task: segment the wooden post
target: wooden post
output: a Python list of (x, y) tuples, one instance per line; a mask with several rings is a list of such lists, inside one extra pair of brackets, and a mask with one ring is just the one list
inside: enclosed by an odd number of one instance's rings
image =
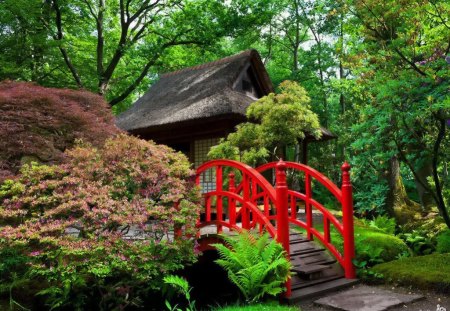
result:
[(305, 193), (306, 197), (305, 204), (305, 210), (307, 229), (307, 236), (308, 240), (312, 241), (313, 239), (313, 235), (311, 229), (312, 227), (313, 229), (313, 221), (312, 206), (311, 202), (312, 194), (312, 189), (311, 176), (305, 172)]
[[(217, 222), (221, 223), (223, 220), (223, 204), (222, 195), (218, 193), (216, 200), (216, 218)], [(216, 191), (220, 193), (223, 189), (223, 167), (221, 166), (217, 166), (216, 169)], [(217, 232), (218, 234), (222, 233), (222, 225), (218, 225), (217, 228)]]
[[(231, 225), (235, 225), (236, 223), (236, 204), (235, 199), (229, 198), (229, 217)], [(228, 174), (229, 180), (228, 190), (233, 193), (236, 191), (235, 184), (235, 174), (232, 172)]]
[[(276, 207), (277, 233), (276, 237), (278, 242), (281, 243), (286, 252), (288, 259), (290, 255), (289, 226), (288, 199), (288, 189), (286, 181), (286, 165), (284, 161), (280, 160), (276, 166)], [(285, 297), (291, 297), (291, 283), (290, 278), (286, 283), (286, 290)]]
[(341, 166), (342, 174), (342, 194), (343, 216), (344, 238), (344, 263), (345, 277), (348, 279), (352, 279), (356, 277), (355, 268), (353, 264), (353, 260), (355, 256), (354, 228), (353, 219), (353, 208), (352, 189), (352, 185), (350, 179), (350, 165), (346, 162)]
[(250, 230), (250, 223), (248, 209), (246, 204), (249, 202), (250, 198), (250, 180), (248, 176), (244, 171), (242, 177), (243, 177), (242, 181), (243, 187), (243, 201), (241, 209), (241, 216), (242, 228), (246, 230)]

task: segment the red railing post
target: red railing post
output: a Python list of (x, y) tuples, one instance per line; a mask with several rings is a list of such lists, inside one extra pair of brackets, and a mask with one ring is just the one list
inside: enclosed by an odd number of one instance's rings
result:
[(355, 269), (353, 264), (353, 260), (355, 256), (354, 230), (353, 217), (353, 208), (352, 189), (352, 185), (350, 179), (350, 165), (346, 162), (341, 166), (342, 174), (342, 192), (343, 218), (344, 240), (344, 263), (345, 277), (348, 279), (352, 279), (356, 277)]
[[(222, 223), (223, 219), (223, 204), (222, 195), (218, 193), (216, 200), (216, 219), (218, 223)], [(216, 189), (219, 193), (223, 191), (223, 167), (221, 166), (217, 166), (216, 169)], [(220, 225), (217, 225), (217, 232), (218, 234), (222, 233), (222, 225), (218, 224)]]
[(247, 174), (243, 172), (243, 177), (242, 181), (243, 187), (243, 196), (244, 202), (242, 203), (241, 210), (241, 216), (242, 228), (246, 230), (250, 230), (250, 223), (249, 214), (247, 206), (247, 202), (249, 202), (250, 198), (250, 186), (249, 182), (250, 182), (249, 178)]
[[(290, 233), (289, 226), (288, 198), (288, 189), (286, 179), (286, 165), (284, 161), (280, 160), (276, 166), (276, 221), (277, 225), (276, 227), (277, 231), (276, 235), (278, 243), (281, 243), (287, 254), (288, 258), (290, 254), (290, 244), (289, 237)], [(285, 297), (290, 297), (291, 293), (291, 284), (290, 279), (286, 282), (286, 290)]]
[(311, 205), (312, 191), (311, 177), (309, 174), (305, 173), (305, 193), (306, 197), (305, 204), (305, 210), (307, 229), (307, 236), (308, 240), (313, 240), (313, 235), (311, 229), (313, 226), (312, 203)]
[[(236, 223), (236, 203), (234, 199), (230, 198), (229, 199), (229, 208), (229, 217), (231, 225), (235, 225)], [(230, 172), (228, 176), (229, 177), (229, 181), (228, 190), (233, 193), (236, 191), (235, 182), (235, 174), (232, 172)]]

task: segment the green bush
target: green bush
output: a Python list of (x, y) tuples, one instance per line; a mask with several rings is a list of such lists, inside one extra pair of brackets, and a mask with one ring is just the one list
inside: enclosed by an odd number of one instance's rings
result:
[[(366, 266), (369, 267), (379, 263), (391, 261), (403, 256), (408, 256), (411, 252), (407, 245), (399, 238), (391, 234), (387, 234), (378, 228), (368, 226), (359, 220), (355, 220), (355, 225), (354, 229), (355, 235), (355, 243), (356, 255), (355, 260), (358, 262), (366, 262)], [(339, 234), (333, 233), (332, 240), (333, 242), (342, 253), (343, 250), (343, 243), (342, 238)]]
[(395, 236), (379, 232), (369, 231), (356, 237), (356, 249), (357, 257), (363, 256), (366, 254), (362, 251), (368, 248), (371, 250), (377, 249), (381, 249), (380, 258), (383, 262), (386, 262), (394, 260), (406, 253), (409, 253), (410, 251), (408, 247), (402, 240)]
[(368, 226), (382, 231), (387, 234), (395, 234), (396, 222), (394, 218), (390, 218), (386, 216), (382, 215), (378, 216), (372, 220), (364, 220), (364, 223)]
[(425, 231), (421, 230), (412, 230), (412, 232), (402, 233), (397, 236), (404, 240), (407, 245), (408, 245), (415, 255), (428, 255), (432, 253), (436, 250), (436, 239), (434, 235), (432, 235)]
[(449, 230), (442, 232), (437, 238), (437, 246), (436, 248), (437, 252), (442, 253), (450, 253), (450, 230)]
[(215, 261), (226, 270), (230, 279), (241, 291), (245, 298), (247, 303), (253, 303), (257, 302), (266, 295), (276, 296), (284, 291), (284, 285), (290, 276), (291, 263), (287, 258), (282, 245), (273, 240), (269, 240), (269, 235), (265, 234), (261, 236), (243, 230), (237, 237), (229, 236), (222, 236), (228, 246), (221, 244), (214, 244), (221, 258)]
[[(9, 261), (2, 260), (0, 285), (11, 281), (11, 276), (5, 269), (24, 274), (29, 280), (40, 281), (41, 287), (39, 293), (50, 308), (93, 309), (123, 309), (128, 306), (138, 306), (150, 292), (159, 291), (163, 283), (163, 276), (195, 260), (194, 243), (192, 239), (172, 239), (171, 234), (175, 225), (185, 227), (185, 233), (195, 236), (195, 224), (197, 219), (199, 192), (193, 181), (193, 173), (185, 156), (174, 152), (170, 148), (121, 134), (117, 138), (108, 139), (102, 149), (81, 145), (67, 152), (65, 163), (57, 166), (25, 165), (16, 181), (7, 181), (0, 189), (0, 249), (4, 252), (17, 252), (8, 256)], [(25, 272), (20, 269), (23, 260), (27, 268)]]
[(384, 280), (390, 284), (395, 283), (402, 285), (429, 290), (431, 289), (446, 293), (450, 293), (450, 254), (431, 254), (431, 255), (403, 258), (398, 260), (380, 264), (373, 267), (372, 270), (379, 275), (383, 275)]

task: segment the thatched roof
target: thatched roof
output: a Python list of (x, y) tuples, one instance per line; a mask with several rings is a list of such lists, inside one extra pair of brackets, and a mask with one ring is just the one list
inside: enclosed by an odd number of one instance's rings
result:
[(262, 97), (273, 91), (272, 84), (258, 53), (256, 50), (248, 50), (236, 55), (228, 57), (212, 62), (180, 70), (162, 75), (159, 81), (154, 84), (143, 97), (136, 101), (132, 107), (117, 117), (117, 126), (132, 133), (137, 133), (157, 127), (189, 122), (228, 115), (234, 115), (245, 116), (245, 110), (255, 99), (237, 90), (233, 87), (239, 76), (247, 67), (251, 65)]

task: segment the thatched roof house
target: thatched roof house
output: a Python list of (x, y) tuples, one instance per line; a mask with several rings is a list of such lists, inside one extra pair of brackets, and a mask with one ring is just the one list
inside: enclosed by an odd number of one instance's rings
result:
[[(132, 134), (161, 143), (166, 144), (189, 155), (191, 161), (197, 166), (203, 162), (210, 147), (217, 144), (218, 140), (234, 130), (234, 126), (246, 120), (245, 113), (248, 106), (254, 101), (274, 91), (273, 87), (267, 72), (256, 49), (247, 51), (212, 62), (180, 70), (162, 75), (159, 81), (150, 87), (147, 93), (134, 103), (131, 108), (118, 116), (116, 125)], [(327, 137), (325, 131), (323, 139)]]

